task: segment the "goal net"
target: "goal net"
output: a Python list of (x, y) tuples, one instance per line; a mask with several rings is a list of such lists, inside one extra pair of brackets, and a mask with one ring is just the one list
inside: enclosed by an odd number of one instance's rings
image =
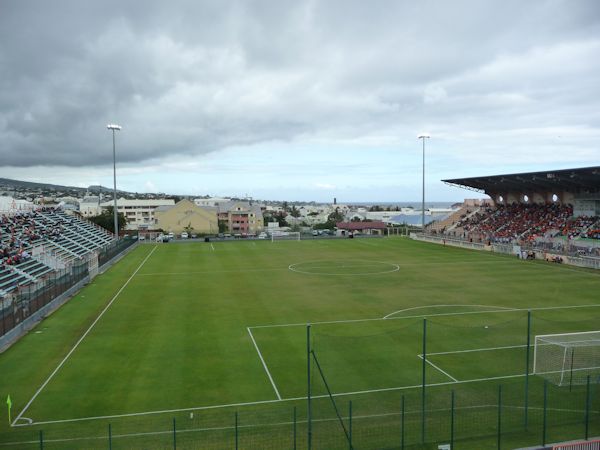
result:
[(554, 384), (560, 386), (581, 385), (586, 383), (589, 375), (591, 383), (600, 383), (600, 331), (545, 335), (540, 335), (535, 337), (533, 373), (542, 377)]
[(289, 240), (300, 240), (300, 232), (279, 232), (277, 233), (273, 233), (271, 236), (272, 241)]

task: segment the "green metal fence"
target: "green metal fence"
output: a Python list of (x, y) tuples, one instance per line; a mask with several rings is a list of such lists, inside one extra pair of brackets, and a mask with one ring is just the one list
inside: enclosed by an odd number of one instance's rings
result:
[(436, 449), (439, 444), (450, 444), (452, 449), (509, 449), (600, 436), (600, 387), (598, 378), (590, 375), (583, 385), (557, 386), (531, 373), (533, 356), (531, 346), (535, 335), (551, 332), (585, 331), (599, 324), (598, 312), (584, 311), (570, 313), (567, 321), (563, 310), (486, 312), (471, 315), (470, 310), (461, 315), (433, 313), (425, 319), (406, 313), (398, 320), (319, 324), (306, 327), (306, 372), (297, 376), (307, 382), (306, 398), (276, 400), (259, 403), (72, 421), (46, 423), (0, 428), (0, 448), (31, 449), (292, 449)]

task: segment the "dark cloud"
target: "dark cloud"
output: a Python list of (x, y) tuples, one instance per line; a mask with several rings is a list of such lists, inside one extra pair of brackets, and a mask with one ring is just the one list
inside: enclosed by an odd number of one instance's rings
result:
[(110, 140), (104, 124), (114, 121), (121, 124), (119, 161), (132, 163), (177, 154), (196, 156), (225, 148), (278, 140), (289, 141), (309, 136), (341, 140), (390, 135), (414, 137), (415, 131), (426, 126), (444, 136), (467, 136), (471, 133), (506, 135), (507, 130), (528, 129), (540, 140), (559, 126), (566, 133), (587, 129), (588, 144), (598, 146), (600, 87), (597, 74), (600, 57), (600, 5), (597, 1), (463, 1), (451, 2), (277, 1), (99, 2), (26, 0), (0, 3), (0, 155), (5, 166), (61, 165), (80, 167), (106, 164)]

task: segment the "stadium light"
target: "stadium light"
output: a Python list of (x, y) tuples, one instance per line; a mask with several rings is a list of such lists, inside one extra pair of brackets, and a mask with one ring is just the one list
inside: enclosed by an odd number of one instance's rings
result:
[(114, 222), (114, 227), (115, 239), (117, 240), (119, 239), (118, 224), (117, 201), (116, 178), (116, 161), (115, 138), (115, 131), (119, 131), (123, 128), (116, 124), (108, 124), (106, 128), (112, 131), (113, 143), (113, 181), (114, 183), (113, 188), (114, 212), (113, 210)]
[(422, 139), (422, 150), (423, 148), (422, 155), (422, 232), (425, 233), (425, 139), (429, 139), (431, 136), (427, 133), (422, 133), (417, 136), (418, 139)]

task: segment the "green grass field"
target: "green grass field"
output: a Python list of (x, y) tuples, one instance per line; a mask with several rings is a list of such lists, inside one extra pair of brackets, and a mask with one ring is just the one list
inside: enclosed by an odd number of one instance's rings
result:
[[(406, 403), (406, 448), (437, 448), (436, 442), (447, 441), (449, 421), (445, 420), (452, 390), (456, 396), (457, 448), (497, 448), (495, 429), (498, 385), (504, 388), (506, 448), (541, 442), (542, 383), (538, 376), (530, 376), (530, 428), (521, 431), (527, 335), (527, 310), (531, 310), (531, 335), (600, 330), (600, 276), (597, 272), (395, 238), (342, 240), (206, 242), (141, 245), (0, 356), (0, 395), (11, 394), (13, 427), (9, 427), (6, 409), (1, 415), (0, 448), (39, 448), (40, 429), (45, 448), (108, 448), (108, 424), (111, 424), (112, 448), (173, 448), (173, 419), (176, 423), (177, 448), (235, 448), (233, 428), (237, 411), (239, 448), (293, 448), (293, 412), (296, 407), (298, 448), (306, 448), (307, 323), (311, 323), (311, 345), (344, 422), (352, 399), (355, 448), (400, 448), (400, 402), (404, 394)], [(547, 405), (558, 405), (547, 414), (548, 441), (583, 436), (584, 387), (562, 388), (549, 387)], [(324, 382), (313, 360), (311, 389), (314, 396), (313, 448), (349, 448)], [(424, 317), (426, 329), (427, 418), (417, 414), (422, 397)], [(592, 433), (600, 434), (600, 396), (594, 389), (591, 396)], [(426, 439), (422, 439), (420, 421), (425, 421)]]

